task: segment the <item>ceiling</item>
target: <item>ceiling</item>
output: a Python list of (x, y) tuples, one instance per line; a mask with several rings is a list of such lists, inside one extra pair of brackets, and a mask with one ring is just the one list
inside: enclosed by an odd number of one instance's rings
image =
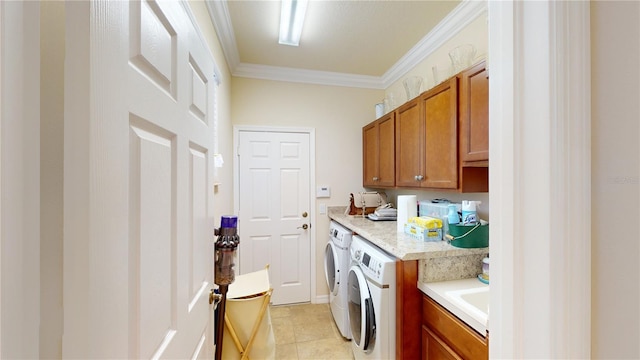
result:
[(310, 0), (307, 10), (300, 45), (296, 47), (278, 44), (280, 0), (208, 0), (207, 5), (232, 75), (257, 78), (373, 88), (384, 88), (408, 71), (416, 62), (424, 59), (443, 38), (453, 36), (453, 25), (447, 23), (458, 23), (478, 12), (480, 1), (470, 1), (446, 0), (442, 1), (362, 0)]

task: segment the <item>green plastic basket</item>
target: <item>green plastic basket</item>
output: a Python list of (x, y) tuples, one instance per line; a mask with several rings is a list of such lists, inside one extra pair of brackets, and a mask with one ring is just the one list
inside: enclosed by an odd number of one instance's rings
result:
[(468, 226), (463, 225), (449, 224), (449, 234), (454, 237), (450, 242), (451, 245), (461, 248), (479, 248), (488, 247), (489, 243), (489, 224), (481, 225), (479, 223), (473, 226), (468, 225)]

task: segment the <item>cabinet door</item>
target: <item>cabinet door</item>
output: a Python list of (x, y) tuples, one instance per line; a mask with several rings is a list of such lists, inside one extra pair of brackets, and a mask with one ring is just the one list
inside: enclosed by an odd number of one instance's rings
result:
[(376, 122), (370, 124), (363, 127), (363, 187), (374, 186), (378, 176), (378, 136), (379, 128)]
[(445, 189), (457, 189), (458, 185), (457, 112), (457, 80), (454, 76), (449, 81), (439, 85), (421, 97), (424, 114), (424, 148), (423, 152), (425, 173), (421, 183), (421, 187)]
[(419, 177), (423, 176), (423, 161), (422, 154), (424, 153), (423, 144), (423, 135), (424, 123), (420, 108), (420, 103), (417, 98), (398, 108), (396, 119), (396, 140), (395, 144), (396, 152), (396, 186), (419, 187), (420, 183)]
[(435, 334), (429, 330), (426, 326), (422, 326), (422, 360), (462, 360), (462, 358), (460, 357)]
[(438, 340), (443, 343), (460, 357), (466, 359), (483, 360), (488, 359), (488, 346), (486, 339), (439, 304), (436, 301), (425, 295), (423, 296), (422, 313), (422, 319), (423, 329), (426, 327), (430, 331), (437, 336)]
[(363, 127), (363, 187), (393, 187), (395, 184), (395, 113), (392, 112), (372, 123)]
[(377, 186), (392, 187), (395, 185), (395, 114), (393, 112), (377, 121), (379, 130), (378, 131), (378, 177)]
[(488, 161), (489, 137), (488, 133), (489, 119), (488, 109), (489, 91), (489, 84), (487, 71), (485, 69), (485, 62), (481, 62), (469, 69), (461, 73), (460, 80), (460, 122), (461, 126), (460, 139), (460, 144), (461, 158), (462, 162)]

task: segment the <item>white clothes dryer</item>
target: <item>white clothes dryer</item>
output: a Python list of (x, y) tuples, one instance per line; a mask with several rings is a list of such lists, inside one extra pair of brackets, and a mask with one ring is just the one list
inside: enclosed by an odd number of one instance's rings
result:
[(351, 339), (351, 334), (349, 324), (349, 320), (347, 292), (347, 279), (350, 263), (349, 247), (352, 240), (352, 232), (335, 221), (331, 221), (329, 231), (329, 240), (326, 246), (324, 262), (325, 276), (330, 291), (329, 295), (330, 307), (334, 320), (342, 336), (347, 339)]
[(348, 304), (351, 330), (352, 334), (352, 348), (355, 359), (395, 359), (395, 347), (396, 323), (395, 316), (396, 294), (396, 259), (363, 238), (354, 234), (350, 247), (351, 263), (348, 278)]

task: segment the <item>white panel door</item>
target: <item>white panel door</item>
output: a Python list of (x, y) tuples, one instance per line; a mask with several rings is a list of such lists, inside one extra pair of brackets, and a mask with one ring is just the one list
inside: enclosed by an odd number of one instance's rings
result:
[(311, 272), (310, 233), (310, 141), (308, 133), (265, 132), (240, 131), (239, 136), (239, 232), (241, 238), (239, 254), (241, 272), (246, 273), (262, 269), (266, 264), (270, 264), (270, 279), (274, 290), (272, 298), (273, 305), (310, 301), (310, 276)]
[(207, 293), (212, 286), (213, 232), (213, 163), (214, 65), (209, 52), (198, 36), (181, 2), (169, 1), (100, 1), (70, 2), (67, 6), (67, 28), (66, 101), (68, 122), (65, 126), (65, 231), (65, 294), (63, 356), (82, 358), (201, 358), (213, 356), (213, 339), (209, 338), (210, 307)]

